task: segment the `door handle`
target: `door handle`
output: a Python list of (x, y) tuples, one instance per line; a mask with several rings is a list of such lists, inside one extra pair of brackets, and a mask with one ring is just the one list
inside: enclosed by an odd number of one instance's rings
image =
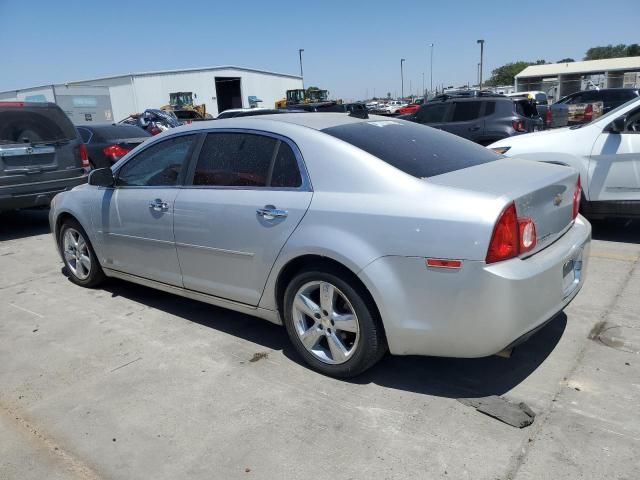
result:
[(262, 217), (266, 220), (272, 220), (276, 218), (284, 218), (288, 216), (288, 211), (284, 210), (278, 209), (270, 205), (268, 205), (262, 208), (256, 210), (257, 215)]
[(472, 126), (474, 127), (470, 127), (469, 130), (470, 131), (477, 131), (481, 128), (478, 126)]
[(155, 211), (167, 211), (169, 207), (167, 202), (164, 202), (160, 199), (156, 199), (148, 204), (149, 208)]

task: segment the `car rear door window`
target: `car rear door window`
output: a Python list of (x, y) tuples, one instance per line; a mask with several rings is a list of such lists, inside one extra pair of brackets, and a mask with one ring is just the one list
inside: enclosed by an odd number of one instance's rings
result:
[(536, 94), (535, 95), (535, 100), (538, 105), (546, 105), (548, 104), (548, 100), (546, 94), (542, 93), (538, 93)]
[(487, 101), (489, 102), (484, 102), (485, 106), (485, 110), (484, 111), (483, 116), (489, 116), (494, 114), (495, 112), (496, 106), (496, 102), (494, 101)]
[(285, 142), (280, 141), (276, 155), (270, 182), (270, 187), (289, 188), (296, 188), (302, 186), (302, 179), (297, 159), (291, 147)]
[(427, 124), (437, 123), (441, 123), (445, 121), (445, 117), (449, 108), (449, 104), (443, 103), (438, 103), (436, 104), (427, 104), (422, 106), (418, 111), (416, 116), (416, 120), (420, 123)]
[(139, 153), (125, 163), (118, 171), (117, 186), (174, 186), (178, 185), (182, 172), (187, 161), (190, 157), (197, 135), (182, 135), (158, 142)]
[(87, 144), (88, 143), (90, 142), (92, 136), (92, 132), (89, 129), (81, 127), (77, 127), (77, 129), (82, 139), (83, 143)]
[(194, 186), (249, 187), (266, 187), (270, 166), (274, 158), (278, 144), (278, 139), (262, 135), (241, 133), (209, 133), (203, 145), (197, 162), (193, 182)]
[(470, 101), (466, 102), (454, 102), (454, 109), (452, 118), (451, 122), (458, 122), (471, 121), (477, 119), (480, 115), (480, 109), (482, 102), (478, 101)]

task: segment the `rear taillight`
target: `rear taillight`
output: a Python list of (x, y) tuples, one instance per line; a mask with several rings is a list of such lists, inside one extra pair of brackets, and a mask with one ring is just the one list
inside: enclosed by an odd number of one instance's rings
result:
[(520, 120), (513, 120), (512, 123), (513, 129), (519, 132), (523, 132), (526, 131), (525, 128), (524, 121)]
[(103, 148), (103, 152), (105, 156), (110, 157), (114, 161), (118, 160), (129, 152), (129, 150), (119, 145), (111, 145)]
[(578, 178), (574, 192), (573, 197), (573, 218), (574, 220), (577, 216), (579, 212), (581, 198), (582, 192), (580, 176), (578, 176)]
[(25, 102), (19, 101), (6, 101), (4, 102), (0, 102), (0, 106), (7, 107), (23, 107)]
[(545, 115), (545, 123), (547, 126), (551, 125), (553, 118), (552, 111), (549, 109), (548, 109)]
[(592, 121), (593, 117), (593, 105), (588, 103), (585, 107), (583, 117), (584, 121), (588, 121), (588, 122)]
[(88, 168), (90, 167), (86, 145), (83, 142), (79, 147), (79, 154), (82, 168)]
[(537, 238), (535, 224), (531, 218), (518, 218), (516, 211), (515, 204), (511, 203), (501, 213), (495, 225), (487, 253), (486, 259), (486, 263), (493, 263), (516, 257), (521, 254), (533, 250), (537, 242)]

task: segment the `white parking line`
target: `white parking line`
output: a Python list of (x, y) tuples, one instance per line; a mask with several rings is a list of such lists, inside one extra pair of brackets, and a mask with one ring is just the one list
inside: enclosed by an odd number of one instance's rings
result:
[(44, 318), (44, 316), (38, 313), (25, 308), (12, 303), (9, 303), (9, 305), (14, 307), (15, 308), (31, 314), (40, 318)]

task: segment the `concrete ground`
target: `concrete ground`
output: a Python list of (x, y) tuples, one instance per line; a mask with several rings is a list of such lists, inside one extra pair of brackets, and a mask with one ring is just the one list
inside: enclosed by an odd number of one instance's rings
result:
[[(361, 479), (637, 479), (640, 471), (640, 224), (597, 224), (586, 286), (567, 310), (506, 359), (495, 357), (474, 360), (387, 357), (371, 371), (352, 381), (333, 380), (301, 366), (282, 329), (257, 319), (114, 280), (100, 290), (86, 290), (73, 285), (62, 274), (44, 211), (0, 214), (0, 479)], [(500, 395), (514, 403), (525, 402), (537, 413), (534, 424), (520, 430), (474, 410), (467, 399)]]

